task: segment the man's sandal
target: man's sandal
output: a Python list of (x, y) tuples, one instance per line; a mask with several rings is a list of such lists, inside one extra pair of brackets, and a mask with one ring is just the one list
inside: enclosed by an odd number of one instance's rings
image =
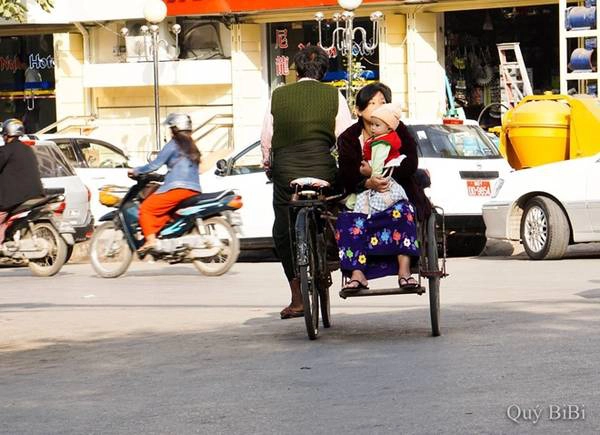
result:
[(290, 307), (288, 306), (281, 311), (280, 314), (281, 319), (288, 319), (292, 318), (303, 317), (304, 315), (304, 310), (294, 310)]

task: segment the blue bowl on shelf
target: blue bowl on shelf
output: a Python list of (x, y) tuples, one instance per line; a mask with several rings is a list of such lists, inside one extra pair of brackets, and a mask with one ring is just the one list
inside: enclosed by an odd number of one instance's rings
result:
[(593, 50), (588, 50), (584, 48), (577, 48), (571, 53), (570, 61), (568, 66), (572, 71), (577, 72), (592, 72), (594, 69), (593, 61), (592, 59), (594, 52)]
[(566, 30), (587, 30), (596, 28), (596, 7), (587, 7), (578, 6), (566, 8), (565, 23)]

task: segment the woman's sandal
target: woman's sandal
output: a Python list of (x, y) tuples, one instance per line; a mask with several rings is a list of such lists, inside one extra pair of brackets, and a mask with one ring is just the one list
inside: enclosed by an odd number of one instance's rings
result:
[[(353, 279), (353, 280), (348, 281), (342, 289), (342, 291), (349, 292), (355, 292), (361, 290), (367, 290), (370, 288), (369, 287), (358, 280), (357, 279)], [(357, 283), (357, 285), (355, 286), (351, 286), (349, 285), (353, 283)]]
[(419, 283), (411, 276), (407, 276), (409, 277), (400, 277), (398, 281), (399, 287), (402, 289), (411, 289), (419, 287)]
[(152, 243), (150, 244), (145, 244), (138, 248), (137, 251), (140, 255), (145, 255), (155, 248), (156, 244), (157, 243)]
[(304, 310), (293, 310), (290, 306), (286, 306), (280, 313), (281, 320), (282, 319), (288, 319), (292, 318), (303, 317), (304, 315)]

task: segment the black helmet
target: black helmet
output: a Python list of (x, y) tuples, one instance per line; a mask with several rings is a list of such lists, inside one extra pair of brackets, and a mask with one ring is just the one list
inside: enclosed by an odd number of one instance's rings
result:
[(23, 123), (19, 120), (15, 118), (11, 118), (3, 122), (1, 131), (3, 136), (15, 137), (19, 137), (25, 134), (25, 129)]

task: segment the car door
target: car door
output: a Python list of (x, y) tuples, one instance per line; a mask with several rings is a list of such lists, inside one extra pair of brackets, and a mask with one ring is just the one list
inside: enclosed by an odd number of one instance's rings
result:
[(91, 209), (96, 222), (105, 214), (112, 210), (110, 207), (103, 206), (99, 201), (99, 190), (105, 185), (110, 184), (122, 186), (130, 186), (134, 183), (127, 175), (129, 165), (127, 157), (109, 145), (99, 140), (87, 139), (75, 139), (77, 150), (85, 161), (85, 165), (75, 170), (91, 191)]
[(589, 167), (586, 186), (586, 205), (593, 232), (600, 236), (600, 153), (593, 158), (593, 162)]
[(243, 206), (240, 210), (242, 221), (242, 238), (248, 239), (253, 238), (271, 238), (274, 218), (272, 203), (273, 189), (265, 174), (264, 170), (261, 166), (262, 158), (260, 142), (256, 142), (232, 157), (228, 161), (227, 167), (221, 175), (206, 174), (201, 177), (201, 184), (205, 192), (228, 189), (234, 189), (240, 192), (243, 200)]

